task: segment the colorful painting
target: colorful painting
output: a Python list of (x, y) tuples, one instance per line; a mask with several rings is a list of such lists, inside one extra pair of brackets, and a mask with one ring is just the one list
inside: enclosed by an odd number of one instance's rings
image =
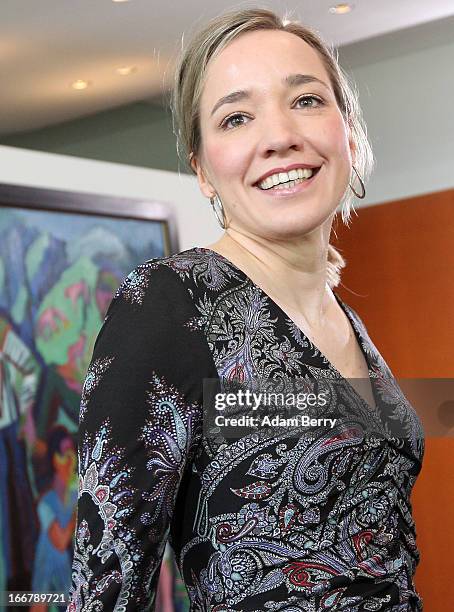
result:
[[(35, 204), (29, 207), (2, 203), (0, 189), (0, 591), (67, 592), (71, 578), (72, 546), (76, 517), (77, 483), (77, 432), (81, 391), (96, 337), (113, 294), (126, 274), (138, 264), (150, 258), (170, 254), (168, 220), (138, 215), (136, 219), (117, 214), (96, 214), (96, 205), (77, 211), (43, 201), (44, 194), (35, 189)], [(187, 599), (176, 576), (176, 566), (168, 550), (161, 574), (159, 593), (160, 608), (168, 612), (188, 609)], [(36, 602), (29, 609), (34, 611), (66, 609)], [(42, 204), (41, 209), (36, 202), (40, 197)]]

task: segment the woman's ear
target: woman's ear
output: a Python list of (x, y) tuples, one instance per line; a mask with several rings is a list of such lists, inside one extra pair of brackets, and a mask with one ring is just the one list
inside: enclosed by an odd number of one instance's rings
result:
[(192, 169), (197, 176), (199, 187), (203, 195), (208, 198), (213, 198), (216, 192), (209, 180), (198, 158), (191, 152), (190, 159), (190, 164)]

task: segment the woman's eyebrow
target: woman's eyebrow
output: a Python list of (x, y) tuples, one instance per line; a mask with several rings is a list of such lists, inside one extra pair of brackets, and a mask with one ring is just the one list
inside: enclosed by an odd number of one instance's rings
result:
[[(315, 82), (320, 84), (329, 90), (329, 86), (323, 81), (313, 75), (303, 74), (292, 74), (283, 78), (283, 83), (289, 87), (293, 87)], [(216, 103), (211, 112), (211, 116), (223, 105), (237, 102), (251, 97), (251, 90), (238, 90), (221, 97)]]

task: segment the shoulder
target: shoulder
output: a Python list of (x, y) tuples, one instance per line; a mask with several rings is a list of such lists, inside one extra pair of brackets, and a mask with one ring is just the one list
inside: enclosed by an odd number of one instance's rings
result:
[(358, 313), (350, 304), (346, 303), (344, 299), (341, 298), (337, 292), (333, 291), (333, 294), (339, 305), (344, 312), (349, 315), (349, 318), (351, 318), (357, 327), (361, 327), (366, 332), (366, 327), (364, 323)]
[(120, 312), (135, 318), (149, 315), (151, 309), (156, 316), (163, 315), (168, 319), (177, 305), (181, 308), (184, 304), (188, 310), (194, 309), (191, 293), (176, 269), (180, 253), (167, 257), (158, 257), (150, 259), (136, 266), (122, 281), (114, 294), (106, 315), (104, 322)]
[(169, 258), (154, 258), (138, 265), (124, 278), (113, 297), (113, 302), (123, 302), (132, 306), (142, 307), (152, 293), (155, 293), (155, 289), (159, 288), (159, 295), (170, 294), (181, 291), (182, 284), (178, 277), (167, 264)]
[(216, 293), (230, 286), (241, 279), (237, 271), (223, 258), (213, 251), (202, 247), (194, 247), (166, 257), (159, 257), (148, 260), (134, 268), (123, 281), (114, 296), (114, 301), (122, 301), (136, 307), (143, 306), (152, 299), (159, 301), (171, 300), (175, 303), (194, 302), (203, 298), (207, 291)]
[(152, 258), (142, 263), (132, 270), (125, 278), (114, 295), (114, 299), (120, 298), (132, 304), (141, 305), (144, 301), (148, 292), (158, 283), (161, 290), (181, 292), (184, 287), (188, 288), (188, 282), (196, 268), (204, 263), (207, 258), (202, 249), (194, 248), (168, 256)]
[(150, 334), (162, 337), (172, 330), (173, 334), (187, 327), (187, 322), (198, 314), (190, 288), (178, 272), (176, 267), (180, 259), (180, 253), (167, 257), (159, 257), (148, 260), (135, 267), (122, 281), (114, 294), (104, 319), (100, 335), (106, 334), (106, 329), (114, 329), (116, 337), (124, 336), (136, 343), (145, 342)]
[(391, 371), (386, 361), (380, 352), (371, 336), (365, 323), (355, 309), (341, 300), (343, 305), (359, 335), (363, 348), (369, 355), (375, 359), (377, 365), (383, 370), (391, 374)]

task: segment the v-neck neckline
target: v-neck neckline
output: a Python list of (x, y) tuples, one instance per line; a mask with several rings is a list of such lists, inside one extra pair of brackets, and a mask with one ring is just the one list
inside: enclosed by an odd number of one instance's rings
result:
[(364, 357), (368, 370), (368, 376), (371, 389), (374, 400), (375, 406), (370, 406), (366, 400), (340, 372), (319, 348), (306, 334), (275, 300), (260, 286), (251, 279), (245, 271), (240, 268), (223, 255), (216, 251), (207, 247), (194, 247), (197, 249), (213, 254), (223, 261), (235, 271), (241, 275), (248, 284), (257, 289), (279, 312), (294, 328), (302, 337), (310, 343), (326, 363), (330, 371), (334, 373), (337, 377), (346, 382), (353, 391), (364, 403), (371, 411), (377, 410), (377, 401), (375, 387), (373, 381), (373, 371), (371, 367), (371, 359), (368, 355), (363, 346), (363, 337), (356, 323), (347, 306), (336, 293), (335, 291), (331, 289), (339, 305), (342, 309), (351, 325), (357, 343)]

